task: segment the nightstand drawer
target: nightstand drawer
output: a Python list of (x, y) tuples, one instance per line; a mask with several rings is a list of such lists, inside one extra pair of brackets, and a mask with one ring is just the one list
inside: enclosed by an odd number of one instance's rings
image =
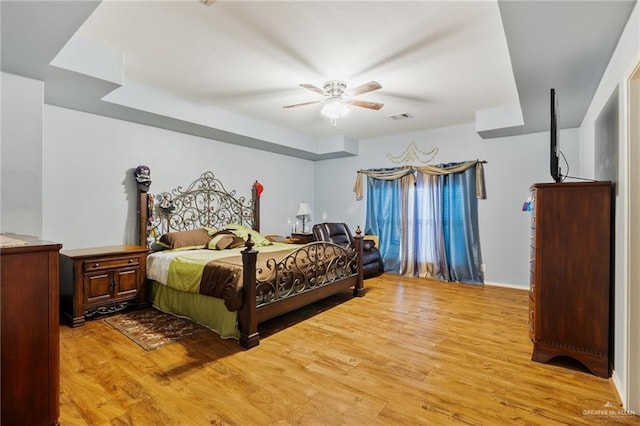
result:
[(139, 265), (139, 256), (127, 256), (129, 257), (93, 259), (85, 260), (83, 270), (85, 272), (99, 271), (100, 270), (133, 266)]

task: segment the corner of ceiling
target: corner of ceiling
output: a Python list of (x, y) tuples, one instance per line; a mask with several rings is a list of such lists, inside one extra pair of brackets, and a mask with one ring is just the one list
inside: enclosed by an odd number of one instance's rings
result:
[(50, 66), (56, 67), (113, 83), (117, 85), (122, 85), (124, 78), (124, 55), (120, 52), (103, 46), (78, 36), (72, 36), (51, 62)]
[(1, 70), (5, 72), (44, 81), (44, 103), (71, 109), (138, 123), (219, 141), (313, 161), (357, 155), (357, 141), (345, 139), (342, 143), (324, 145), (316, 138), (206, 105), (198, 104), (126, 80), (123, 53), (73, 35), (100, 4), (100, 0), (65, 2), (3, 2), (1, 13)]
[(45, 86), (45, 102), (55, 105), (167, 129), (233, 144), (314, 161), (358, 155), (358, 141), (346, 137), (335, 138), (331, 140), (321, 140), (264, 122), (248, 118), (210, 105), (194, 102), (151, 87), (145, 86), (125, 78), (123, 54), (74, 35), (53, 60), (48, 68)]
[(476, 131), (483, 139), (487, 139), (506, 136), (516, 133), (524, 124), (524, 120), (522, 110), (519, 104), (514, 104), (477, 111), (475, 119), (476, 127)]

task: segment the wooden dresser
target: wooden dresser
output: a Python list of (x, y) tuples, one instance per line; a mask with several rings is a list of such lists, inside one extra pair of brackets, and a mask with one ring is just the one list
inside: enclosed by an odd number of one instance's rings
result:
[(28, 244), (0, 247), (1, 353), (1, 425), (57, 425), (59, 415), (59, 342), (58, 273), (60, 244), (40, 240), (31, 236), (9, 235)]
[(132, 305), (142, 306), (146, 304), (145, 286), (146, 278), (146, 259), (149, 249), (145, 247), (134, 245), (119, 245), (113, 246), (68, 250), (62, 250), (60, 260), (60, 305), (63, 316), (70, 320), (71, 325), (75, 327), (84, 324), (85, 318), (98, 314), (106, 314), (116, 312)]
[(612, 191), (611, 182), (581, 182), (573, 183), (536, 184), (531, 187), (532, 208), (531, 234), (530, 317), (530, 336), (533, 342), (532, 360), (546, 362), (557, 356), (567, 356), (579, 361), (597, 376), (606, 377), (610, 376), (609, 358), (610, 304), (611, 198)]

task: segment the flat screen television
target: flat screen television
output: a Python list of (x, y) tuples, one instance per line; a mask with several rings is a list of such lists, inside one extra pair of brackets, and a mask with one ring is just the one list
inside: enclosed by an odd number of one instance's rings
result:
[(550, 173), (555, 182), (558, 183), (562, 181), (561, 171), (559, 164), (559, 157), (557, 135), (558, 137), (557, 108), (557, 103), (555, 89), (551, 88), (550, 91)]

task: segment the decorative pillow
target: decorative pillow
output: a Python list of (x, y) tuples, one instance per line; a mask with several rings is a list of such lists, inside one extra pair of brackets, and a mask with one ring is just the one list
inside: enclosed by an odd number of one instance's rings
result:
[(160, 237), (160, 239), (155, 243), (160, 246), (164, 246), (169, 249), (190, 249), (205, 248), (211, 237), (205, 228), (199, 228), (193, 230), (169, 232)]
[(219, 234), (213, 237), (209, 242), (207, 246), (209, 249), (216, 250), (223, 250), (228, 248), (232, 244), (234, 239), (234, 235)]
[(225, 226), (225, 229), (233, 232), (236, 236), (240, 237), (246, 241), (249, 235), (251, 235), (252, 240), (255, 244), (255, 246), (266, 246), (271, 245), (274, 243), (262, 235), (258, 232), (244, 225), (236, 224), (229, 224)]
[(207, 248), (214, 250), (219, 250), (230, 249), (239, 247), (244, 246), (245, 241), (242, 238), (238, 237), (230, 231), (226, 230), (222, 230), (217, 232), (213, 234), (212, 239), (207, 243)]
[(166, 244), (162, 243), (158, 240), (152, 243), (150, 249), (154, 252), (168, 250), (169, 248)]
[(210, 227), (202, 227), (208, 231), (209, 235), (214, 235), (217, 231), (218, 233), (218, 229)]

